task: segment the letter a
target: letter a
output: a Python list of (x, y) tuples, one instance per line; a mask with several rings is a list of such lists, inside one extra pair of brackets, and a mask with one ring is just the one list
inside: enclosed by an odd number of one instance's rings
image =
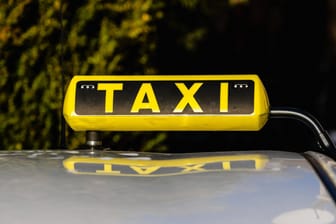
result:
[[(151, 112), (159, 113), (160, 111), (158, 103), (152, 87), (150, 83), (143, 83), (140, 88), (135, 99), (132, 107), (131, 110), (132, 113), (136, 113), (140, 111), (138, 110), (145, 109), (150, 109), (153, 111)], [(147, 98), (148, 102), (144, 102), (144, 100), (147, 95)]]

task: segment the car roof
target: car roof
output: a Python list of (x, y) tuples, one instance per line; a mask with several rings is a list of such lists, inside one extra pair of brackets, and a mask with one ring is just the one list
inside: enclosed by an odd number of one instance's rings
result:
[[(211, 223), (282, 223), (295, 215), (295, 222), (308, 224), (307, 219), (311, 221), (326, 221), (317, 223), (330, 223), (335, 221), (336, 206), (306, 157), (311, 156), (316, 157), (324, 155), (314, 152), (310, 152), (303, 154), (279, 151), (251, 151), (173, 154), (129, 152), (99, 151), (94, 154), (89, 150), (78, 151), (72, 150), (35, 150), (31, 151), (0, 151), (1, 170), (1, 192), (0, 208), (3, 212), (0, 219), (5, 223), (22, 223), (22, 219), (34, 223), (183, 223), (203, 223), (211, 220)], [(114, 168), (104, 170), (116, 172), (94, 172), (105, 168), (109, 165)], [(122, 167), (124, 161), (128, 161), (129, 167)], [(159, 169), (165, 170), (160, 174)]]
[[(271, 108), (266, 91), (257, 75), (253, 75), (121, 76), (74, 76), (69, 85), (64, 103), (63, 114), (66, 121), (73, 131), (86, 131), (86, 150), (44, 150), (4, 151), (0, 152), (1, 201), (0, 208), (3, 213), (0, 219), (6, 223), (22, 223), (22, 219), (34, 223), (202, 223), (206, 222), (217, 223), (335, 223), (336, 206), (335, 147), (328, 134), (314, 117), (307, 113), (291, 108)], [(309, 150), (298, 150), (291, 152), (271, 147), (269, 151), (257, 150), (240, 150), (231, 151), (228, 147), (223, 151), (190, 153), (156, 153), (129, 151), (113, 151), (103, 146), (101, 132), (110, 131), (260, 131), (268, 120), (274, 118), (287, 118), (302, 121), (312, 130), (316, 138), (317, 148)]]

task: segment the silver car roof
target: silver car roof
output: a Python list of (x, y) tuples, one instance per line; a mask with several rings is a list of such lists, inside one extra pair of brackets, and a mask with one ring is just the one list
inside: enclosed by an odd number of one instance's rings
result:
[[(93, 155), (88, 151), (35, 151), (0, 151), (0, 219), (2, 223), (52, 223), (128, 223), (241, 223), (335, 223), (336, 210), (335, 205), (315, 171), (303, 155), (298, 153), (274, 151), (224, 152), (202, 153), (168, 154), (102, 151)], [(110, 162), (118, 158), (133, 165), (127, 168), (127, 164), (117, 166), (113, 165), (117, 174), (97, 172), (106, 161)], [(151, 171), (149, 166), (143, 167), (143, 161), (154, 161), (157, 167)], [(250, 157), (265, 159), (259, 168), (257, 159), (245, 160)], [(229, 159), (235, 156), (245, 158), (231, 163)], [(190, 172), (185, 172), (188, 167)], [(225, 166), (224, 162), (230, 162)], [(65, 161), (69, 162), (69, 167)]]

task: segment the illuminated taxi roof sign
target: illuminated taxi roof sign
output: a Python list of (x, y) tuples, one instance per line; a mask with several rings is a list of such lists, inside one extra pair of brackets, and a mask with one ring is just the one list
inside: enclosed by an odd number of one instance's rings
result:
[(258, 130), (262, 128), (267, 120), (269, 112), (269, 104), (267, 94), (261, 81), (257, 75), (165, 75), (149, 76), (141, 75), (135, 76), (74, 76), (68, 87), (64, 103), (64, 116), (71, 128), (77, 131), (177, 131), (231, 130)]

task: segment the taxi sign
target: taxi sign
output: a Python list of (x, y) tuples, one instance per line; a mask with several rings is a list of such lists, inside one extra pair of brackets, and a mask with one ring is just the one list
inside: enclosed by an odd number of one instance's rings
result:
[(173, 131), (184, 130), (188, 131), (221, 130), (258, 130), (262, 128), (267, 120), (269, 112), (269, 101), (264, 86), (257, 75), (160, 75), (154, 76), (138, 75), (122, 76), (74, 76), (69, 84), (65, 98), (63, 114), (66, 120), (72, 129), (79, 131), (149, 131), (164, 130)]
[(259, 154), (247, 154), (245, 155), (210, 156), (206, 157), (174, 159), (151, 160), (153, 159), (146, 160), (143, 158), (124, 158), (88, 157), (84, 157), (76, 156), (70, 157), (64, 160), (63, 163), (64, 168), (71, 173), (76, 174), (106, 175), (125, 176), (166, 176), (188, 174), (195, 173), (221, 171), (236, 171), (241, 170), (258, 171), (263, 169), (269, 160), (266, 156)]

